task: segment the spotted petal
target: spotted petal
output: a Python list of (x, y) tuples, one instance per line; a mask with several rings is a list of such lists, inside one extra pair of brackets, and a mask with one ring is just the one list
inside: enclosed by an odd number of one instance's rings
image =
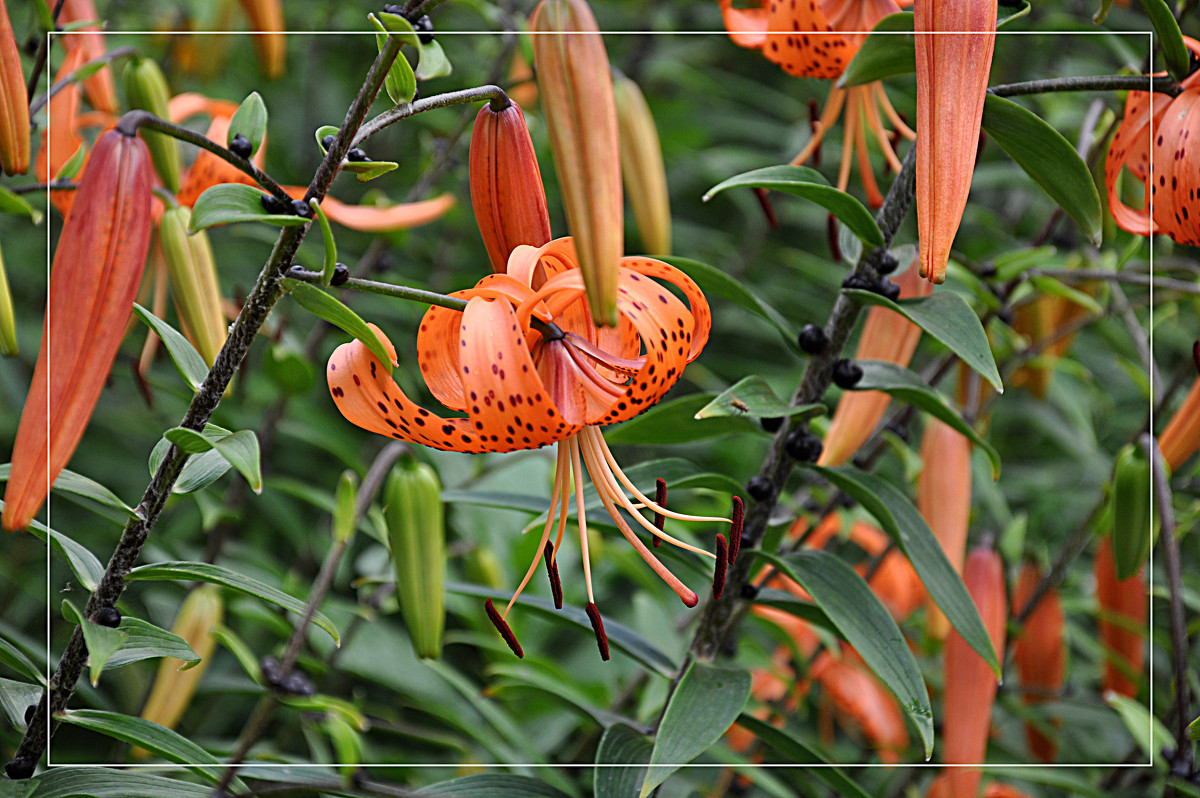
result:
[(767, 9), (762, 7), (756, 8), (740, 8), (734, 7), (731, 0), (720, 0), (720, 4), (724, 25), (732, 41), (739, 46), (750, 49), (761, 49), (766, 39), (766, 32), (768, 28)]

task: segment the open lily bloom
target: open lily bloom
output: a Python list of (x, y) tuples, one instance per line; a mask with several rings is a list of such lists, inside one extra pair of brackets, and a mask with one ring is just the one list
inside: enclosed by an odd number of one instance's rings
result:
[[(884, 16), (900, 11), (900, 4), (892, 0), (828, 0), (793, 3), (771, 0), (762, 8), (735, 8), (730, 0), (720, 0), (724, 22), (732, 40), (742, 47), (761, 50), (766, 58), (794, 76), (839, 79), (865, 36)], [(890, 169), (898, 172), (901, 164), (893, 146), (892, 135), (882, 124), (885, 115), (899, 135), (912, 140), (915, 136), (888, 100), (880, 81), (862, 85), (831, 89), (819, 120), (814, 122), (812, 139), (792, 161), (791, 165), (804, 165), (817, 154), (825, 136), (844, 110), (846, 114), (837, 187), (845, 191), (853, 161), (857, 160), (868, 202), (877, 207), (884, 201), (869, 160), (867, 134), (871, 132)]]
[[(510, 254), (506, 273), (485, 275), (474, 287), (451, 294), (468, 301), (464, 311), (432, 306), (422, 319), (417, 338), (418, 364), (430, 391), (445, 407), (466, 413), (466, 417), (440, 417), (410, 401), (363, 343), (357, 340), (336, 348), (328, 363), (327, 377), (333, 400), (346, 419), (370, 432), (439, 449), (467, 452), (508, 452), (559, 443), (552, 498), (538, 553), (504, 613), (488, 612), (517, 655), (522, 651), (503, 619), (545, 554), (558, 603), (556, 555), (563, 537), (572, 485), (575, 495), (589, 613), (603, 654), (607, 659), (607, 643), (594, 601), (588, 554), (582, 475), (585, 467), (606, 511), (626, 539), (688, 606), (695, 606), (699, 597), (670, 571), (633, 532), (633, 525), (664, 541), (705, 556), (714, 555), (672, 537), (639, 511), (682, 520), (730, 522), (721, 518), (696, 517), (673, 512), (640, 492), (621, 470), (596, 426), (628, 420), (661, 399), (705, 346), (712, 321), (707, 301), (693, 280), (672, 266), (649, 258), (624, 257), (618, 274), (618, 326), (597, 330), (590, 313), (572, 239), (563, 237), (538, 248), (520, 245)], [(687, 305), (657, 281), (673, 284), (687, 299)], [(395, 351), (386, 337), (374, 328), (395, 361)], [(557, 519), (557, 536), (552, 547), (547, 545)]]

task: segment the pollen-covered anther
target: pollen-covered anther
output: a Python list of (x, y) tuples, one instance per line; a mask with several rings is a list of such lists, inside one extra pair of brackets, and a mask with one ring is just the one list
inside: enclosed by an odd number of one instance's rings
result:
[[(667, 494), (667, 489), (665, 480), (661, 478), (656, 478), (656, 497), (655, 501), (660, 507), (665, 505)], [(659, 531), (663, 531), (665, 523), (665, 516), (656, 512), (654, 516), (654, 524)], [(653, 544), (656, 548), (661, 546), (661, 537), (653, 536)]]
[(713, 600), (719, 600), (722, 596), (725, 584), (729, 550), (729, 546), (724, 534), (716, 534), (716, 556), (713, 583)]
[(563, 596), (560, 578), (555, 557), (555, 551), (554, 546), (551, 542), (547, 541), (544, 547), (544, 556), (555, 608), (560, 610), (563, 606)]
[(585, 609), (594, 631), (601, 656), (604, 661), (610, 660), (610, 654), (607, 636), (604, 627), (602, 619), (597, 606), (594, 602), (590, 602), (586, 605)]
[(490, 598), (485, 601), (485, 608), (489, 618), (498, 631), (515, 655), (519, 658), (523, 658), (523, 650), (512, 630), (494, 606)]
[(728, 555), (728, 564), (733, 565), (736, 561), (740, 548), (743, 531), (745, 511), (743, 502), (739, 496), (734, 496), (732, 500), (732, 524), (730, 536)]

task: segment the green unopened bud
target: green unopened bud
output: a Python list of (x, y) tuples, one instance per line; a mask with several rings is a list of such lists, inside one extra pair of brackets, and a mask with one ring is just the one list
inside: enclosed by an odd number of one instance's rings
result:
[(1124, 580), (1135, 576), (1149, 555), (1153, 537), (1158, 527), (1158, 515), (1151, 512), (1151, 466), (1142, 447), (1130, 443), (1117, 455), (1114, 468), (1112, 499), (1113, 515), (1113, 553), (1118, 578)]
[(0, 356), (16, 356), (18, 352), (18, 345), (15, 328), (15, 318), (12, 298), (6, 275), (2, 254), (0, 254)]
[[(168, 105), (170, 93), (166, 80), (161, 70), (153, 60), (137, 57), (127, 65), (123, 73), (127, 103), (131, 109), (143, 109), (164, 120), (169, 118)], [(178, 145), (174, 138), (155, 131), (143, 130), (140, 134), (146, 143), (156, 170), (164, 186), (174, 195), (180, 188), (181, 160)]]
[(445, 612), (443, 587), (445, 567), (445, 533), (440, 481), (431, 467), (408, 456), (392, 469), (385, 490), (385, 514), (396, 577), (396, 591), (402, 613), (417, 655), (422, 658), (438, 658), (441, 652)]
[(191, 217), (191, 209), (181, 206), (164, 211), (159, 224), (160, 241), (167, 265), (173, 297), (186, 335), (208, 365), (212, 365), (227, 337), (227, 326), (223, 315), (214, 259), (207, 233), (202, 230), (190, 236), (187, 232)]
[(614, 78), (614, 94), (618, 117), (621, 170), (625, 189), (646, 254), (657, 256), (671, 255), (671, 221), (668, 191), (659, 135), (649, 107), (640, 89), (634, 81), (618, 73)]
[(347, 470), (341, 474), (336, 488), (334, 509), (332, 521), (332, 532), (335, 543), (341, 545), (347, 545), (353, 536), (355, 527), (355, 515), (354, 510), (357, 497), (357, 480), (353, 471)]

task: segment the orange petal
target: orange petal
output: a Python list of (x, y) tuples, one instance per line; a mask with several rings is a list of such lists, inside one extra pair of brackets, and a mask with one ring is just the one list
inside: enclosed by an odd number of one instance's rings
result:
[[(117, 97), (110, 66), (105, 66), (83, 82), (85, 92), (93, 109), (110, 114), (116, 113), (118, 107)], [(100, 26), (94, 24), (75, 29), (72, 33), (60, 34), (63, 45), (67, 51), (78, 50), (83, 53), (82, 62), (94, 60), (108, 51)], [(58, 19), (59, 28), (64, 28), (73, 23), (100, 19), (92, 0), (64, 0)]]
[(271, 79), (280, 78), (285, 67), (286, 57), (286, 38), (282, 4), (281, 0), (239, 0), (249, 19), (251, 28), (256, 34), (252, 38), (259, 64), (264, 74)]
[(750, 49), (761, 49), (765, 43), (768, 26), (767, 9), (762, 7), (754, 8), (735, 8), (731, 0), (720, 0), (720, 4), (724, 25), (732, 41), (739, 46)]
[[(65, 223), (54, 256), (42, 344), (14, 444), (11, 476), (6, 488), (3, 527), (9, 531), (26, 527), (43, 503), (49, 487), (68, 462), (84, 432), (117, 353), (144, 270), (150, 239), (151, 163), (142, 139), (111, 130), (98, 140), (76, 194), (77, 202)], [(53, 345), (54, 369), (48, 367)]]
[(28, 101), (20, 57), (7, 11), (4, 4), (0, 2), (0, 165), (6, 175), (22, 174), (28, 171), (30, 160), (30, 147)]
[[(385, 207), (346, 204), (328, 195), (321, 204), (330, 220), (350, 229), (372, 233), (381, 233), (421, 226), (437, 220), (454, 207), (456, 201), (453, 195), (443, 194), (431, 199), (409, 203), (401, 203)], [(287, 186), (285, 190), (295, 198), (303, 198), (308, 188)]]
[(822, 8), (822, 4), (811, 0), (770, 0), (766, 34), (762, 49), (765, 56), (789, 73), (796, 76), (832, 79), (839, 77), (853, 56), (857, 47), (848, 37), (835, 33)]
[(1200, 201), (1197, 197), (1200, 180), (1196, 175), (1200, 168), (1200, 151), (1189, 142), (1191, 132), (1200, 130), (1200, 88), (1185, 91), (1171, 102), (1162, 117), (1154, 137), (1152, 158), (1155, 165), (1155, 175), (1151, 178), (1150, 186), (1154, 207), (1154, 219), (1160, 231), (1179, 243), (1192, 246), (1200, 244)]
[[(49, 182), (57, 174), (84, 142), (78, 131), (78, 112), (81, 94), (78, 84), (70, 83), (49, 100), (47, 111), (49, 122), (41, 133), (41, 143), (35, 160), (35, 172), (43, 182)], [(56, 83), (74, 71), (83, 61), (83, 53), (77, 50), (67, 53), (55, 77)], [(65, 219), (69, 212), (75, 191), (53, 191), (48, 193), (51, 201)]]
[[(181, 183), (177, 198), (180, 203), (191, 207), (203, 192), (212, 186), (223, 183), (237, 183), (249, 185), (257, 185), (252, 178), (223, 159), (206, 150), (200, 150)], [(231, 118), (223, 116), (213, 116), (205, 137), (224, 146), (227, 137)], [(264, 144), (255, 155), (255, 162), (260, 165), (265, 149), (265, 139)]]
[[(941, 0), (915, 4), (917, 93), (916, 200), (922, 276), (936, 283), (944, 282), (948, 257), (967, 202), (976, 157), (983, 109), (995, 40), (997, 0)], [(948, 33), (944, 31), (973, 31), (965, 33)]]
[[(1045, 593), (1034, 610), (1029, 614), (1019, 635), (1014, 642), (1014, 661), (1023, 687), (1035, 691), (1024, 693), (1023, 700), (1027, 705), (1048, 701), (1047, 694), (1059, 691), (1065, 680), (1066, 656), (1063, 610), (1056, 590), (1051, 589)], [(1022, 570), (1013, 598), (1014, 615), (1022, 613), (1044, 576), (1034, 564), (1026, 563)], [(1045, 763), (1053, 762), (1057, 749), (1055, 741), (1041, 732), (1032, 722), (1026, 722), (1026, 736), (1030, 749), (1036, 758)]]
[(1165, 460), (1172, 470), (1176, 470), (1200, 448), (1200, 379), (1196, 379), (1184, 401), (1176, 411), (1159, 437), (1159, 443)]
[(871, 745), (879, 750), (881, 759), (886, 762), (896, 762), (898, 753), (908, 746), (909, 739), (903, 715), (895, 697), (862, 666), (848, 657), (835, 661), (828, 652), (824, 652), (813, 666), (811, 673), (834, 702), (841, 720), (860, 729)]
[[(970, 443), (968, 439), (941, 421), (928, 418), (920, 451), (925, 465), (918, 479), (917, 494), (918, 509), (940, 543), (951, 565), (961, 573), (963, 559), (967, 538), (971, 501), (971, 472)], [(949, 631), (949, 623), (931, 598), (927, 603), (927, 616), (930, 636), (936, 639), (944, 639)]]
[(1145, 663), (1144, 642), (1147, 613), (1147, 598), (1144, 568), (1135, 576), (1123, 581), (1118, 579), (1110, 537), (1104, 537), (1093, 561), (1097, 595), (1100, 612), (1097, 623), (1099, 634), (1105, 653), (1103, 688), (1131, 698), (1137, 698)]
[(180, 123), (193, 116), (204, 114), (214, 119), (219, 116), (232, 117), (238, 107), (237, 103), (226, 100), (212, 98), (196, 93), (181, 93), (170, 98), (168, 102), (168, 114), (171, 122)]

